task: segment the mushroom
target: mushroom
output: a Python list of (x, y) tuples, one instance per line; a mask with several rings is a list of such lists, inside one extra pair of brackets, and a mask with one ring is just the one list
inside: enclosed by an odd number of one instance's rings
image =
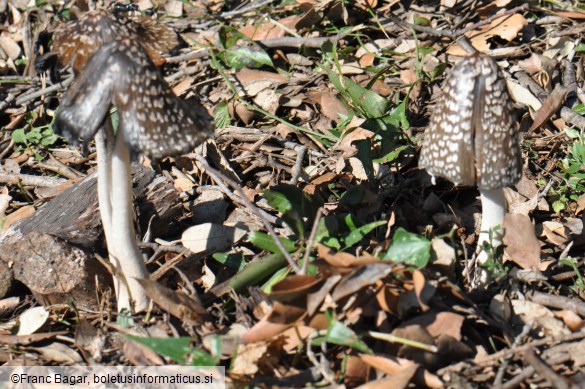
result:
[[(501, 245), (503, 233), (501, 228), (506, 210), (506, 205), (503, 188), (517, 183), (521, 176), (522, 169), (521, 156), (516, 122), (513, 113), (512, 104), (503, 74), (496, 62), (490, 57), (484, 54), (477, 53), (463, 59), (454, 67), (444, 83), (443, 90), (431, 119), (429, 128), (423, 142), (419, 163), (430, 175), (444, 177), (459, 186), (478, 186), (482, 207), (482, 218), (477, 251), (479, 263), (487, 262), (488, 254), (483, 250), (484, 242), (490, 243), (495, 247)], [(490, 242), (490, 230), (492, 238)]]
[[(134, 299), (134, 309), (138, 312), (147, 308), (148, 298), (136, 279), (147, 277), (148, 272), (136, 242), (132, 203), (130, 161), (141, 155), (157, 158), (185, 153), (203, 141), (213, 133), (213, 126), (211, 118), (203, 106), (196, 104), (189, 104), (174, 95), (142, 45), (131, 38), (122, 36), (102, 45), (89, 59), (64, 96), (55, 118), (55, 131), (74, 144), (81, 137), (85, 148), (95, 134), (98, 166), (98, 198), (110, 260), (117, 270), (117, 291), (118, 309), (130, 308), (130, 301)], [(119, 120), (117, 130), (114, 132), (109, 113), (112, 105), (117, 108)]]
[[(39, 35), (39, 39), (35, 43), (35, 51), (37, 55), (42, 45), (46, 51), (35, 60), (35, 67), (39, 73), (48, 69), (53, 82), (60, 80), (57, 70), (71, 64), (74, 73), (78, 74), (83, 68), (86, 62), (95, 52), (102, 45), (113, 40), (117, 37), (130, 37), (142, 45), (153, 62), (159, 66), (163, 64), (165, 60), (160, 54), (169, 52), (177, 47), (182, 43), (179, 37), (173, 30), (150, 17), (136, 17), (132, 15), (136, 9), (135, 5), (129, 4), (113, 3), (111, 10), (100, 9), (87, 12), (77, 19), (60, 25), (51, 33), (45, 31)], [(52, 35), (52, 41), (49, 49), (45, 48)]]

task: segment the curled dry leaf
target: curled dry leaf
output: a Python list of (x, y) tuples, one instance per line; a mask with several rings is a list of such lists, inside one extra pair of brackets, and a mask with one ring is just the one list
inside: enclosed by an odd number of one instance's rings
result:
[(289, 302), (299, 297), (307, 295), (311, 289), (321, 282), (322, 278), (312, 275), (292, 275), (274, 285), (269, 296), (273, 300), (283, 302)]
[(570, 239), (570, 235), (569, 231), (562, 223), (555, 221), (546, 221), (542, 223), (543, 231), (544, 236), (552, 243), (559, 246), (564, 245), (568, 243)]

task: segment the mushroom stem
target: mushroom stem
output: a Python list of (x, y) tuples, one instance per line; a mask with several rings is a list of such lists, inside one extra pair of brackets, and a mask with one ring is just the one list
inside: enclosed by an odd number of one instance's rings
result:
[[(97, 131), (95, 137), (95, 142), (97, 155), (98, 183), (97, 181), (98, 193), (98, 201), (100, 214), (105, 238), (109, 248), (112, 234), (111, 230), (112, 222), (111, 189), (112, 177), (111, 178), (112, 170), (111, 161), (113, 150), (113, 143), (107, 134), (114, 134), (112, 124), (109, 117), (104, 120), (104, 124)], [(119, 277), (114, 273), (114, 286), (117, 298), (117, 304), (119, 310), (131, 308), (129, 295), (126, 290), (123, 283), (119, 281)], [(109, 254), (109, 259), (112, 264), (117, 263), (114, 257)]]
[(110, 182), (110, 201), (112, 213), (111, 217), (110, 234), (106, 236), (111, 261), (118, 271), (117, 277), (124, 277), (117, 282), (121, 283), (117, 292), (118, 309), (129, 308), (129, 300), (132, 299), (134, 303), (134, 311), (142, 311), (147, 309), (149, 302), (144, 290), (136, 278), (147, 278), (149, 274), (140, 251), (136, 242), (136, 235), (134, 227), (131, 168), (130, 161), (130, 153), (121, 131), (117, 132), (111, 161)]
[[(489, 242), (494, 248), (502, 245), (503, 231), (502, 227), (506, 210), (506, 202), (503, 189), (480, 189), (480, 196), (482, 207), (482, 218), (480, 232), (478, 240), (477, 249), (479, 263), (482, 264), (488, 260), (488, 255), (482, 248), (484, 242)], [(490, 230), (493, 232), (490, 241)]]

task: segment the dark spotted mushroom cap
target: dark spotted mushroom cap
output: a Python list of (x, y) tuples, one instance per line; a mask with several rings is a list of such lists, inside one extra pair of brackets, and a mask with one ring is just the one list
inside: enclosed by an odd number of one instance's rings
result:
[(511, 101), (503, 74), (496, 62), (489, 56), (482, 54), (473, 54), (455, 65), (443, 86), (443, 92), (438, 101), (423, 143), (419, 163), (430, 175), (444, 177), (457, 185), (468, 186), (476, 186), (482, 189), (498, 189), (515, 184), (520, 179), (522, 167), (517, 128)]
[(104, 121), (109, 119), (109, 109), (113, 103), (117, 108), (119, 115), (118, 129), (123, 132), (124, 137), (133, 155), (142, 154), (155, 158), (185, 153), (209, 137), (213, 132), (212, 118), (204, 107), (196, 103), (188, 103), (175, 95), (147, 54), (144, 48), (128, 37), (119, 37), (100, 47), (89, 60), (63, 97), (55, 119), (55, 131), (73, 143), (81, 138), (85, 145), (91, 140)]
[(96, 50), (104, 44), (113, 40), (118, 37), (128, 37), (143, 45), (150, 57), (156, 62), (161, 53), (167, 53), (179, 45), (178, 35), (170, 28), (149, 17), (143, 17), (135, 18), (124, 12), (113, 12), (109, 10), (101, 9), (87, 12), (78, 19), (71, 21), (60, 26), (53, 32), (53, 38), (50, 50), (57, 55), (59, 64), (62, 68), (71, 62), (75, 73), (79, 73), (88, 59), (94, 54)]

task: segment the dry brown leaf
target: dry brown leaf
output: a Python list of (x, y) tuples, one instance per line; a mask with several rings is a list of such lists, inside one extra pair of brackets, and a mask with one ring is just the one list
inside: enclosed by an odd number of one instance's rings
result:
[(28, 309), (20, 314), (19, 321), (19, 326), (18, 330), (17, 335), (21, 336), (33, 334), (34, 333), (43, 326), (49, 317), (49, 312), (45, 308), (41, 306), (37, 306)]
[(165, 287), (159, 283), (148, 279), (137, 279), (140, 284), (144, 289), (148, 297), (154, 301), (159, 307), (185, 323), (193, 325), (199, 323), (208, 316), (207, 312), (201, 303), (188, 296)]
[(27, 205), (15, 211), (6, 217), (4, 223), (2, 230), (5, 231), (13, 224), (20, 220), (30, 216), (34, 214), (35, 210), (34, 206), (29, 206)]
[(585, 321), (578, 314), (571, 310), (563, 310), (554, 312), (555, 317), (560, 318), (570, 330), (574, 332), (578, 331), (584, 327), (585, 327)]
[(343, 252), (336, 252), (332, 249), (322, 244), (317, 245), (318, 252), (318, 256), (323, 259), (332, 266), (344, 268), (357, 266), (366, 264), (371, 263), (377, 263), (382, 262), (379, 258), (372, 256), (367, 255), (359, 257), (357, 257), (351, 254)]
[(343, 298), (355, 293), (363, 288), (373, 284), (378, 280), (383, 278), (392, 272), (392, 266), (390, 263), (372, 263), (359, 267), (344, 277), (333, 290), (332, 297), (334, 301), (338, 301)]
[(433, 320), (426, 327), (427, 331), (434, 337), (437, 337), (442, 334), (448, 335), (459, 341), (462, 340), (461, 331), (465, 317), (456, 313), (448, 312), (440, 312), (438, 313), (432, 313), (422, 316), (428, 320)]
[(524, 269), (535, 269), (543, 271), (553, 262), (551, 261), (540, 262), (540, 244), (535, 234), (533, 225), (528, 216), (516, 214), (506, 214), (504, 220), (503, 227), (505, 231), (503, 242), (505, 246), (505, 252), (509, 257), (509, 259)]
[(187, 77), (172, 88), (172, 90), (175, 95), (180, 96), (188, 90), (195, 79), (194, 77)]
[(413, 273), (413, 282), (415, 294), (418, 301), (420, 307), (423, 312), (428, 310), (429, 306), (425, 304), (422, 300), (421, 296), (425, 287), (426, 280), (424, 276), (420, 270), (415, 269)]
[(182, 16), (183, 12), (183, 2), (179, 0), (171, 0), (167, 1), (164, 7), (166, 16), (173, 18), (179, 18)]
[(554, 89), (543, 103), (541, 108), (534, 112), (533, 117), (533, 123), (528, 131), (529, 133), (542, 126), (552, 115), (556, 113), (563, 103), (568, 89), (561, 84), (557, 84)]
[(131, 340), (126, 340), (122, 347), (122, 351), (124, 355), (133, 365), (138, 366), (162, 366), (166, 364), (165, 360), (161, 357), (153, 350), (143, 345), (138, 343)]
[[(267, 88), (275, 87), (288, 81), (288, 77), (279, 73), (252, 69), (247, 68), (243, 68), (236, 73), (235, 76), (239, 82), (248, 89), (251, 89), (247, 92), (257, 92), (260, 90)], [(262, 84), (259, 86), (254, 86), (254, 84)], [(255, 94), (249, 94), (252, 96)]]
[[(497, 36), (508, 41), (512, 41), (518, 34), (529, 22), (520, 14), (515, 14), (513, 15), (507, 15), (494, 20), (487, 26), (480, 31), (471, 31), (465, 34), (471, 41), (472, 46), (482, 53), (490, 50), (491, 46), (488, 40), (493, 37)], [(447, 51), (448, 54), (456, 56), (463, 56), (468, 53), (458, 45), (452, 45)]]
[(365, 129), (361, 127), (357, 127), (343, 138), (339, 144), (334, 147), (334, 150), (342, 152), (342, 156), (345, 158), (351, 157), (357, 153), (357, 149), (352, 143), (355, 141), (366, 139), (369, 139), (375, 136), (375, 133), (369, 130)]
[(560, 246), (565, 244), (569, 242), (569, 232), (567, 228), (561, 223), (556, 221), (546, 221), (542, 223), (543, 231), (544, 236), (551, 242), (556, 245)]
[(99, 360), (102, 356), (102, 350), (104, 349), (105, 339), (89, 321), (83, 317), (80, 317), (78, 326), (75, 329), (75, 345), (81, 349), (89, 353), (94, 359)]
[(383, 311), (392, 313), (397, 314), (398, 298), (401, 293), (397, 291), (390, 287), (381, 287), (376, 294), (376, 298), (378, 303), (380, 307)]
[(78, 365), (84, 362), (79, 354), (72, 348), (60, 343), (55, 342), (47, 346), (41, 347), (36, 347), (35, 350), (42, 355), (43, 359), (49, 362), (56, 363), (62, 365)]
[(286, 329), (282, 334), (286, 342), (283, 349), (287, 352), (290, 352), (298, 349), (300, 346), (305, 344), (309, 335), (313, 333), (316, 330), (312, 327), (303, 325), (299, 325)]
[(204, 223), (190, 227), (183, 232), (181, 238), (181, 243), (193, 253), (199, 253), (207, 251), (216, 251), (224, 249), (230, 246), (244, 238), (248, 232), (246, 230), (236, 227), (231, 227), (215, 223)]
[(276, 93), (273, 89), (267, 89), (260, 90), (254, 97), (254, 102), (261, 108), (270, 113), (274, 115), (280, 106), (279, 103), (280, 97), (281, 95)]
[(270, 296), (272, 300), (283, 302), (289, 302), (301, 296), (307, 295), (310, 290), (322, 281), (323, 278), (312, 275), (292, 275), (274, 285), (269, 296)]
[(522, 321), (525, 324), (534, 325), (535, 324), (542, 329), (547, 336), (555, 336), (568, 335), (570, 332), (561, 321), (555, 318), (553, 312), (549, 309), (539, 304), (527, 300), (513, 299), (511, 301), (514, 312)]
[(385, 373), (390, 376), (394, 376), (396, 374), (401, 374), (403, 371), (418, 368), (418, 364), (412, 361), (405, 359), (394, 357), (385, 357), (373, 355), (364, 354), (360, 354), (359, 357), (366, 363), (372, 367)]
[(231, 374), (244, 376), (256, 374), (259, 370), (258, 363), (264, 356), (268, 349), (268, 345), (264, 342), (259, 342), (255, 343), (239, 345), (237, 353), (232, 363), (232, 367), (230, 370)]
[(346, 360), (345, 368), (344, 381), (347, 385), (353, 386), (357, 383), (360, 383), (366, 381), (370, 370), (369, 366), (361, 359), (357, 356), (351, 355)]
[(59, 335), (63, 335), (68, 334), (68, 331), (56, 331), (58, 332), (40, 333), (20, 336), (18, 335), (0, 335), (0, 343), (7, 345), (21, 345), (26, 346), (38, 342), (53, 338)]
[(251, 25), (245, 26), (238, 31), (252, 40), (262, 40), (283, 37), (289, 33), (281, 27), (283, 26), (290, 31), (297, 32), (295, 27), (301, 18), (302, 17), (294, 15), (281, 19), (276, 22), (268, 21), (261, 24), (259, 26)]
[(517, 65), (521, 67), (524, 71), (530, 75), (533, 75), (539, 72), (543, 71), (542, 65), (541, 55), (534, 53), (532, 53), (530, 57), (524, 60), (518, 61)]
[(579, 197), (576, 202), (577, 203), (577, 207), (575, 213), (577, 215), (584, 211), (585, 209), (585, 194), (584, 194), (580, 196)]
[(294, 325), (306, 315), (306, 310), (304, 309), (275, 302), (269, 312), (257, 323), (240, 337), (243, 343), (253, 343), (268, 340), (281, 333), (290, 327)]
[(308, 294), (307, 299), (307, 311), (309, 316), (313, 316), (317, 311), (320, 307), (327, 296), (339, 281), (343, 277), (338, 274), (334, 274), (329, 276), (318, 291)]

